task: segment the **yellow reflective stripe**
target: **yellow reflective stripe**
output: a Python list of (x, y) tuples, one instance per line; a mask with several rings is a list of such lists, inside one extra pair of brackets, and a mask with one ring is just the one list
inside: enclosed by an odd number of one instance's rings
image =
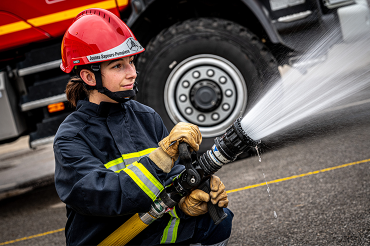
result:
[(3, 35), (14, 32), (31, 28), (32, 26), (27, 23), (23, 21), (19, 21), (9, 24), (5, 24), (7, 25), (0, 26), (0, 35)]
[(162, 191), (164, 188), (163, 186), (151, 173), (140, 163), (135, 162), (133, 165), (138, 167), (144, 174), (158, 189), (158, 190)]
[(108, 169), (113, 166), (124, 162), (123, 158), (121, 157), (120, 157), (116, 159), (108, 162), (109, 163), (104, 164), (104, 166)]
[(165, 229), (163, 233), (162, 238), (160, 244), (165, 244), (167, 242), (168, 232), (169, 229), (171, 225), (172, 221), (172, 217), (171, 217), (168, 223), (168, 224)]
[(128, 159), (138, 157), (144, 156), (148, 154), (149, 154), (157, 148), (149, 148), (138, 152), (129, 153), (127, 154), (123, 154), (122, 157), (124, 159)]
[(128, 5), (128, 0), (117, 0), (117, 3), (119, 7), (125, 6)]
[(97, 8), (108, 9), (115, 8), (116, 6), (115, 0), (107, 0), (109, 1), (105, 1), (92, 4), (79, 7), (59, 12), (39, 17), (34, 18), (27, 20), (30, 23), (35, 26), (40, 26), (62, 21), (74, 18), (78, 14), (84, 10), (86, 9), (93, 8)]
[(171, 243), (175, 243), (176, 239), (177, 239), (178, 229), (180, 221), (180, 219), (177, 214), (175, 210), (175, 208), (174, 206), (173, 212), (176, 218), (175, 226), (173, 230), (173, 233)]
[[(28, 23), (32, 24), (33, 26), (37, 27), (62, 21), (70, 19), (75, 18), (77, 14), (78, 14), (84, 10), (90, 8), (94, 8), (111, 9), (116, 7), (116, 3), (115, 0), (107, 0), (105, 1), (99, 2), (79, 7), (59, 12), (51, 14), (33, 18), (26, 20), (28, 22), (21, 21), (8, 24), (0, 26), (0, 35), (2, 35), (27, 29), (32, 27)], [(119, 0), (119, 6), (123, 6), (128, 4), (128, 0)]]
[[(140, 160), (140, 158), (148, 155), (157, 148), (150, 148), (140, 151), (126, 154), (122, 154), (122, 156), (116, 159), (112, 160), (105, 164), (104, 165), (106, 168), (116, 172), (121, 170), (126, 167), (132, 163), (134, 163)], [(113, 167), (116, 166), (117, 164), (117, 167)]]
[(171, 217), (163, 233), (162, 238), (160, 244), (162, 244), (175, 243), (177, 238), (178, 228), (180, 221), (179, 217), (178, 217), (174, 207), (174, 209), (170, 212)]
[(126, 168), (122, 170), (127, 173), (141, 189), (154, 201), (156, 199), (156, 195), (141, 181), (133, 171), (127, 168)]

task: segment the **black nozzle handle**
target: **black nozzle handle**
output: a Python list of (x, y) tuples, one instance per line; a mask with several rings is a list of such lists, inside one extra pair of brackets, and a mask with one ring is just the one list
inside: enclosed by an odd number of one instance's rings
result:
[(181, 164), (183, 164), (187, 169), (191, 169), (192, 167), (191, 163), (192, 161), (190, 152), (188, 148), (189, 145), (185, 142), (181, 142), (178, 147), (179, 155), (180, 161), (181, 159)]
[[(221, 221), (227, 217), (227, 214), (222, 210), (224, 209), (220, 207), (216, 204), (213, 204), (210, 199), (208, 203), (207, 202), (208, 210), (208, 211), (211, 217), (215, 224), (216, 225), (218, 225)], [(200, 186), (198, 186), (198, 189), (200, 189), (209, 194), (210, 194), (211, 191), (210, 186), (210, 179), (207, 179), (207, 180), (200, 184)]]

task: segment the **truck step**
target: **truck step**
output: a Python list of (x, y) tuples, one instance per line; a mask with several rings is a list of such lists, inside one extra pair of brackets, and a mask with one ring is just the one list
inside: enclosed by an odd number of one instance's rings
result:
[(49, 104), (64, 101), (66, 101), (65, 92), (66, 85), (70, 77), (69, 75), (63, 75), (57, 77), (40, 82), (35, 83), (33, 86), (29, 87), (29, 91), (27, 95), (22, 96), (21, 101), (21, 107), (22, 111), (27, 111), (32, 109), (41, 107), (46, 106)]
[(24, 68), (18, 70), (18, 75), (22, 77), (28, 75), (33, 74), (44, 71), (52, 69), (57, 68), (60, 66), (62, 60), (61, 59), (59, 60), (51, 61), (49, 62), (37, 65)]
[(65, 93), (62, 94), (50, 97), (37, 100), (21, 104), (21, 109), (24, 113), (24, 111), (28, 111), (33, 109), (42, 107), (55, 103), (68, 101)]

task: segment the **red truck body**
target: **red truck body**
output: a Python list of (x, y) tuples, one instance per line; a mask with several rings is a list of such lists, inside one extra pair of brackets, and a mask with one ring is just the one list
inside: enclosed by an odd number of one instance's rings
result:
[(0, 51), (14, 48), (37, 41), (45, 40), (62, 36), (76, 15), (83, 10), (89, 8), (94, 7), (106, 9), (119, 16), (120, 11), (127, 7), (129, 1), (110, 0), (106, 1), (96, 0), (81, 0), (77, 1), (67, 0), (37, 0), (33, 1), (21, 0), (9, 1), (1, 7), (0, 16)]

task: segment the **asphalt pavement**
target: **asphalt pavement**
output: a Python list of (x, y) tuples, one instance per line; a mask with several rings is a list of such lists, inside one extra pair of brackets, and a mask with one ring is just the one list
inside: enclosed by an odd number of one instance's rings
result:
[[(217, 174), (225, 184), (230, 201), (229, 208), (234, 212), (233, 228), (229, 245), (370, 245), (370, 153), (370, 113), (362, 116), (361, 112), (370, 112), (370, 104), (354, 110), (361, 115), (352, 124), (336, 122), (333, 128), (325, 127), (324, 131), (310, 136), (297, 135), (278, 147), (262, 153), (260, 163), (256, 155), (224, 166)], [(27, 193), (0, 201), (0, 245), (64, 245), (65, 241), (63, 229), (66, 221), (66, 212), (52, 185), (37, 188)]]
[(54, 178), (54, 155), (52, 149), (52, 144), (48, 144), (35, 149), (30, 149), (28, 142), (28, 136), (25, 136), (12, 143), (6, 144), (0, 146), (0, 200), (9, 197), (27, 192), (37, 187), (43, 186), (52, 183)]
[[(271, 138), (268, 150), (262, 153), (260, 163), (255, 152), (251, 152), (252, 156), (224, 166), (217, 174), (225, 184), (230, 202), (229, 207), (234, 213), (233, 228), (229, 245), (370, 245), (370, 99), (370, 90), (363, 90), (356, 94), (351, 101), (304, 121), (294, 129)], [(64, 230), (66, 215), (64, 204), (60, 202), (53, 185), (54, 159), (51, 145), (46, 145), (35, 150), (29, 149), (26, 137), (11, 144), (0, 146), (0, 233), (0, 245), (65, 245)], [(350, 71), (355, 73), (359, 70), (363, 71), (370, 67), (370, 55)], [(344, 44), (333, 48), (331, 57), (347, 48)], [(361, 53), (369, 52), (369, 48), (352, 51), (354, 57)], [(328, 73), (335, 73), (335, 68), (327, 69)], [(302, 75), (297, 72), (297, 83)], [(325, 64), (331, 63), (329, 58)]]

